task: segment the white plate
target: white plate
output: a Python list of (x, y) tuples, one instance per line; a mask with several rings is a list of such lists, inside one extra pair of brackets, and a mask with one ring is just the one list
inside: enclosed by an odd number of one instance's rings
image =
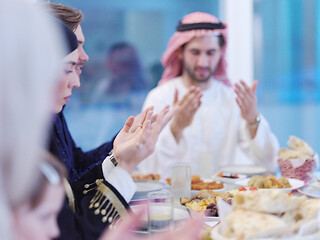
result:
[(140, 181), (135, 181), (135, 183), (137, 187), (137, 189), (132, 199), (132, 200), (143, 199), (147, 199), (147, 196), (149, 192), (158, 191), (162, 189), (167, 186), (167, 184), (163, 182), (151, 180), (142, 180)]
[[(287, 178), (289, 182), (292, 187), (293, 188), (278, 188), (268, 189), (262, 188), (258, 190), (280, 190), (284, 192), (291, 192), (292, 190), (300, 188), (304, 186), (305, 185), (304, 181), (299, 180), (297, 179)], [(248, 187), (248, 183), (250, 179), (244, 179), (236, 182), (237, 185), (242, 185), (240, 186)]]
[(268, 171), (267, 168), (266, 168), (262, 166), (237, 165), (228, 165), (230, 166), (225, 166), (221, 167), (220, 172), (233, 173), (241, 174), (246, 175), (252, 175), (265, 173)]
[(310, 197), (316, 198), (320, 198), (320, 189), (316, 188), (311, 185), (305, 185), (305, 186), (297, 190), (300, 192), (300, 193), (306, 195)]
[(226, 183), (234, 184), (238, 181), (242, 179), (246, 179), (247, 177), (247, 175), (241, 174), (237, 174), (238, 176), (238, 178), (234, 178), (220, 177), (217, 176), (218, 173), (216, 174), (211, 178), (214, 180)]

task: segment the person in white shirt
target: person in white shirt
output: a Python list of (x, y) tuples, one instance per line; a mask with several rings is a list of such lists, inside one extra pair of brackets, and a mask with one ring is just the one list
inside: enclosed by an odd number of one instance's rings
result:
[(207, 13), (195, 12), (185, 16), (179, 24), (176, 31), (170, 40), (167, 48), (162, 57), (162, 63), (165, 69), (158, 86), (149, 92), (143, 107), (154, 106), (156, 111), (169, 104), (179, 105), (179, 110), (171, 122), (165, 128), (160, 135), (154, 153), (138, 165), (139, 170), (145, 173), (160, 173), (163, 178), (170, 176), (170, 167), (177, 162), (190, 162), (192, 174), (198, 174), (204, 177), (211, 177), (223, 165), (235, 164), (258, 165), (266, 166), (269, 170), (274, 170), (276, 163), (276, 157), (279, 146), (278, 140), (271, 131), (266, 120), (258, 111), (256, 92), (257, 81), (253, 82), (252, 86), (248, 86), (243, 80), (233, 86), (227, 76), (225, 55), (227, 44), (227, 25), (221, 22), (214, 16)]

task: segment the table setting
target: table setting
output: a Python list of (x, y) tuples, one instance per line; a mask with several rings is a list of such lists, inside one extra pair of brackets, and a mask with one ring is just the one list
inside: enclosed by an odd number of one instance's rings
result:
[[(222, 167), (210, 177), (203, 178), (198, 175), (191, 175), (189, 163), (180, 163), (172, 166), (171, 177), (162, 180), (160, 175), (156, 180), (136, 180), (138, 190), (130, 204), (134, 210), (141, 203), (146, 203), (149, 209), (145, 221), (144, 233), (159, 231), (159, 229), (154, 230), (154, 223), (164, 223), (161, 230), (170, 230), (178, 228), (179, 224), (183, 224), (183, 220), (196, 214), (204, 215), (205, 224), (201, 239), (212, 240), (252, 239), (257, 240), (300, 239), (320, 239), (320, 171), (316, 170), (318, 166), (318, 156), (303, 140), (290, 138), (288, 142), (289, 149), (281, 149), (278, 154), (278, 171), (271, 172), (263, 166), (227, 165)], [(158, 194), (164, 194), (166, 192), (166, 200), (153, 201)], [(158, 206), (167, 202), (167, 212)], [(159, 220), (152, 220), (152, 215)]]

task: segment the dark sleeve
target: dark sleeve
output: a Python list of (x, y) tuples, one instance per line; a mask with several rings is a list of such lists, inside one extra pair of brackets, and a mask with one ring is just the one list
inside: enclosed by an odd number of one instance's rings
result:
[(116, 136), (115, 135), (111, 142), (107, 142), (103, 144), (97, 148), (87, 152), (82, 151), (82, 149), (76, 146), (76, 145), (72, 138), (72, 149), (74, 158), (75, 168), (77, 170), (78, 174), (78, 178), (80, 178), (85, 174), (91, 169), (95, 167), (96, 165), (101, 164), (108, 155), (109, 153), (113, 148), (113, 142)]
[(95, 176), (102, 175), (101, 165), (99, 165), (86, 174), (72, 186), (75, 198), (75, 212), (76, 218), (80, 220), (79, 225), (84, 239), (98, 239), (106, 228), (112, 228), (118, 221), (122, 217), (127, 213), (129, 207), (126, 201), (116, 189), (109, 183), (103, 179), (96, 179)]
[(85, 152), (80, 148), (76, 145), (70, 133), (63, 115), (62, 114), (63, 127), (68, 147), (72, 153), (72, 155), (74, 166), (69, 175), (69, 179), (71, 184), (77, 181), (83, 176), (96, 166), (102, 163), (109, 153), (113, 148), (113, 142), (117, 135), (115, 135), (111, 141), (103, 144), (97, 148), (90, 151)]

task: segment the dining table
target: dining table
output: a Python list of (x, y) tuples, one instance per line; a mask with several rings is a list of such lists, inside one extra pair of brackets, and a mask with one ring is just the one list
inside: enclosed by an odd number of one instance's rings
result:
[[(310, 176), (310, 181), (303, 181), (299, 186), (299, 188), (295, 188), (289, 189), (290, 193), (295, 196), (302, 196), (304, 195), (311, 199), (316, 198), (314, 199), (320, 198), (320, 170), (315, 170)], [(133, 208), (138, 205), (147, 204), (148, 202), (147, 194), (153, 191), (152, 187), (145, 191), (141, 191), (135, 194), (129, 205)], [(211, 229), (218, 225), (220, 221), (219, 217), (205, 217), (205, 229)], [(239, 181), (228, 181), (224, 183), (223, 191), (226, 192), (236, 190), (240, 188)], [(155, 187), (155, 191), (163, 189), (171, 190), (171, 186), (167, 184), (165, 180), (153, 181), (158, 183)], [(184, 206), (183, 206), (178, 202), (174, 201), (174, 209), (179, 209), (188, 213), (188, 216), (192, 216), (192, 210), (190, 213), (190, 210)], [(278, 168), (275, 172), (271, 172), (265, 171), (262, 175), (272, 174), (278, 178), (281, 177), (281, 173)], [(312, 183), (319, 181), (319, 188), (312, 188)], [(139, 234), (149, 234), (146, 228), (142, 231), (138, 231)], [(217, 178), (212, 178), (206, 180), (217, 180)], [(244, 175), (249, 178), (253, 175)], [(194, 192), (191, 193), (194, 194)]]

